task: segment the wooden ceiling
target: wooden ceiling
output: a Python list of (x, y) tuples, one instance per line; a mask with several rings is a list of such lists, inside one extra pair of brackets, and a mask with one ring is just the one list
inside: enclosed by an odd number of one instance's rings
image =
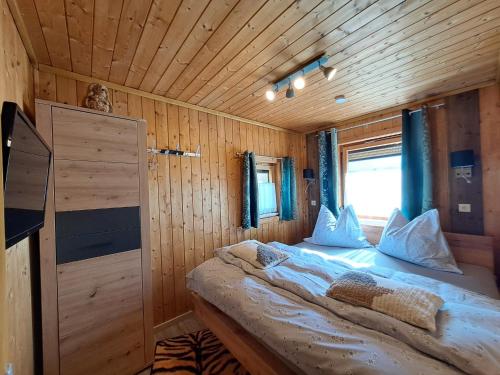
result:
[[(23, 21), (37, 63), (51, 66), (281, 127), (304, 131), (376, 111), (448, 92), (493, 83), (497, 77), (500, 43), (500, 0), (301, 0), (8, 0), (15, 5)], [(335, 79), (328, 83), (319, 71), (306, 76), (306, 87), (291, 100), (284, 98), (284, 89), (272, 104), (265, 100), (264, 93), (271, 83), (308, 60), (325, 52), (331, 56), (328, 65), (339, 68)], [(335, 105), (334, 97), (343, 93), (349, 102)]]

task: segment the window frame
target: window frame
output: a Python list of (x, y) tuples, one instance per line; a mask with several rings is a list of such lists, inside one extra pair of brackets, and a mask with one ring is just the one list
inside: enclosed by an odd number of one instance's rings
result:
[(256, 170), (269, 170), (269, 182), (274, 183), (276, 192), (276, 200), (277, 212), (273, 214), (264, 214), (263, 216), (259, 215), (259, 219), (261, 224), (271, 223), (274, 222), (278, 222), (281, 215), (281, 172), (280, 167), (279, 158), (274, 157), (262, 156), (257, 155), (255, 158), (256, 160)]
[[(345, 205), (346, 189), (346, 177), (348, 170), (349, 152), (370, 148), (384, 146), (388, 146), (402, 143), (402, 139), (401, 135), (394, 135), (392, 136), (388, 136), (347, 144), (339, 145), (339, 169), (340, 185), (339, 200), (342, 207)], [(388, 219), (388, 217), (376, 217), (357, 214), (362, 224), (383, 225)]]

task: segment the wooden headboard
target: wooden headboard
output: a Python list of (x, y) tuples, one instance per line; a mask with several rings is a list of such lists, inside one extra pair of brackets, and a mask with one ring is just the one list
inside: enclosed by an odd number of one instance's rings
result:
[[(451, 233), (445, 232), (445, 236), (457, 262), (466, 263), (486, 267), (494, 271), (494, 246), (492, 237), (466, 234)], [(384, 227), (371, 225), (362, 225), (363, 229), (368, 240), (373, 244), (378, 244)]]

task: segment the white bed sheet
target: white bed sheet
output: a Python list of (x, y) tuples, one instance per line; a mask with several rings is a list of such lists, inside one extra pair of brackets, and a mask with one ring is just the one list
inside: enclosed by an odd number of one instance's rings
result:
[(428, 277), (454, 285), (492, 298), (499, 299), (500, 297), (496, 284), (494, 274), (488, 268), (464, 263), (458, 263), (458, 267), (463, 271), (463, 275), (430, 269), (401, 260), (384, 254), (380, 252), (375, 248), (351, 249), (316, 245), (307, 242), (303, 242), (292, 246), (294, 246), (319, 253), (326, 258), (341, 260), (346, 262), (355, 267), (357, 266), (362, 267), (379, 266), (388, 268), (402, 272), (412, 273)]

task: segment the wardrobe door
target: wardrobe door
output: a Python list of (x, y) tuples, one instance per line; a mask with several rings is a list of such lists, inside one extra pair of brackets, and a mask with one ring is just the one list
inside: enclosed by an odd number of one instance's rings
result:
[(60, 374), (131, 374), (143, 367), (145, 360), (145, 345), (141, 242), (140, 186), (138, 152), (138, 130), (136, 121), (107, 116), (64, 108), (52, 107), (55, 192), (56, 251), (58, 295)]
[(143, 322), (141, 253), (139, 249), (126, 252), (91, 258), (58, 265), (58, 281), (60, 356), (60, 364), (61, 374), (132, 374), (144, 361), (144, 337)]

